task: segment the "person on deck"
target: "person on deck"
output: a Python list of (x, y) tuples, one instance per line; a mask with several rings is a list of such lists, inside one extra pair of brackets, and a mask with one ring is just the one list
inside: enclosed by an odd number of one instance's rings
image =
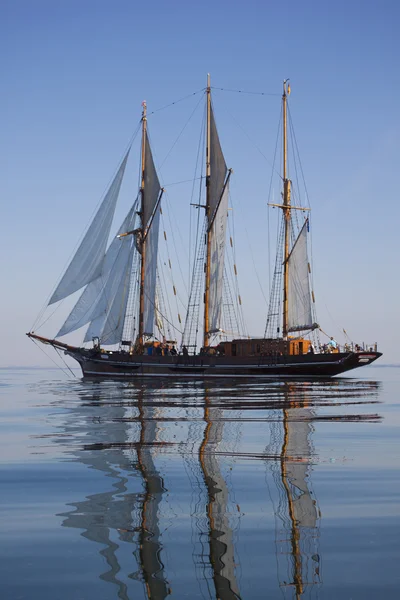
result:
[(329, 343), (328, 341), (328, 346), (331, 353), (337, 349), (338, 345), (336, 341), (333, 337), (331, 337)]

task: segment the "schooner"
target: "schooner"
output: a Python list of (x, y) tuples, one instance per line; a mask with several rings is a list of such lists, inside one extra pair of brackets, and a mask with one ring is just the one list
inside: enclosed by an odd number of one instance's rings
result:
[[(138, 195), (111, 243), (107, 246), (119, 193), (131, 147), (127, 151), (113, 180), (79, 247), (49, 301), (52, 305), (83, 289), (81, 295), (55, 338), (44, 337), (31, 330), (27, 335), (32, 339), (49, 345), (73, 358), (80, 364), (84, 376), (105, 378), (159, 376), (180, 378), (209, 377), (330, 377), (373, 362), (380, 356), (376, 344), (366, 349), (348, 344), (341, 350), (335, 342), (320, 349), (311, 336), (321, 330), (315, 318), (314, 295), (310, 285), (310, 267), (308, 251), (309, 218), (305, 219), (296, 235), (294, 212), (310, 210), (291, 202), (292, 183), (289, 177), (287, 159), (287, 98), (290, 91), (288, 80), (284, 81), (282, 99), (283, 137), (282, 202), (270, 204), (282, 210), (282, 224), (279, 237), (265, 336), (259, 338), (241, 337), (228, 340), (222, 328), (225, 258), (228, 212), (229, 186), (232, 170), (227, 167), (216, 125), (211, 96), (210, 75), (206, 88), (205, 181), (205, 203), (196, 204), (197, 210), (204, 210), (203, 236), (195, 260), (201, 269), (193, 272), (185, 325), (180, 347), (176, 348), (176, 342), (156, 335), (157, 324), (162, 318), (157, 290), (159, 233), (163, 193), (153, 158), (147, 127), (147, 106), (144, 101), (141, 122), (141, 175)], [(84, 326), (88, 326), (83, 341), (92, 345), (79, 347), (64, 343), (60, 338)], [(135, 327), (130, 326), (127, 319), (128, 307), (136, 293)], [(201, 311), (203, 320), (202, 343), (198, 348), (196, 321)]]

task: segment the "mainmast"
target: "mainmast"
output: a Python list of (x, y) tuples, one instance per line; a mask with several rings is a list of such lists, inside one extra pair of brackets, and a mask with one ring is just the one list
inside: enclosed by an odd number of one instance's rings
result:
[[(207, 98), (206, 150), (206, 217), (207, 223), (209, 222), (210, 204), (210, 178), (211, 170), (210, 157), (211, 121), (211, 97), (210, 74), (207, 74), (207, 86), (206, 90)], [(204, 320), (203, 343), (203, 347), (207, 347), (209, 344), (209, 338), (208, 334), (209, 330), (209, 299), (210, 277), (211, 238), (212, 234), (211, 230), (207, 226), (206, 240), (206, 244), (205, 281), (204, 306)]]
[(145, 167), (146, 143), (147, 119), (147, 104), (145, 100), (142, 104), (143, 108), (142, 115), (142, 125), (141, 174), (141, 186), (140, 190), (141, 198), (141, 207), (140, 211), (141, 219), (141, 260), (140, 283), (139, 318), (138, 350), (141, 352), (144, 346), (144, 297), (145, 275), (146, 246), (145, 239), (144, 208)]
[(291, 210), (291, 182), (287, 177), (287, 97), (290, 93), (290, 86), (288, 83), (289, 80), (284, 80), (283, 85), (283, 93), (282, 97), (283, 111), (283, 207), (282, 205), (285, 223), (284, 258), (284, 276), (283, 299), (283, 338), (287, 340), (288, 328), (288, 308), (289, 270), (288, 265), (290, 238)]

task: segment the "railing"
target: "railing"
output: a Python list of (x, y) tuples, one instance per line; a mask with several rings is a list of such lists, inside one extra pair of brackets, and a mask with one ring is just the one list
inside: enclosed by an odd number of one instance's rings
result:
[(344, 353), (351, 352), (377, 352), (377, 342), (370, 344), (363, 342), (360, 344), (354, 342), (350, 342), (343, 345), (336, 344), (336, 346), (330, 343), (324, 344), (319, 347), (319, 353), (336, 353), (340, 352)]

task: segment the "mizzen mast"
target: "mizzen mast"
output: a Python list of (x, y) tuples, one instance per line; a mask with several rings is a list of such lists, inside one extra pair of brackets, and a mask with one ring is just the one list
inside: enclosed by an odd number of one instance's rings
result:
[(283, 85), (282, 105), (283, 107), (283, 206), (283, 210), (285, 226), (284, 253), (284, 275), (283, 298), (283, 338), (287, 340), (288, 328), (288, 313), (289, 299), (288, 295), (289, 287), (289, 267), (288, 263), (290, 239), (291, 211), (291, 181), (287, 177), (287, 97), (290, 93), (290, 89), (289, 80), (284, 80)]
[[(211, 163), (210, 153), (211, 139), (211, 97), (210, 74), (207, 74), (207, 86), (206, 90), (207, 100), (206, 138), (206, 219), (208, 224), (211, 209), (210, 202), (210, 185)], [(210, 230), (207, 232), (206, 249), (205, 276), (204, 309), (203, 347), (207, 347), (209, 344), (209, 338), (208, 334), (209, 330), (209, 301), (210, 279), (211, 238), (212, 234)]]

